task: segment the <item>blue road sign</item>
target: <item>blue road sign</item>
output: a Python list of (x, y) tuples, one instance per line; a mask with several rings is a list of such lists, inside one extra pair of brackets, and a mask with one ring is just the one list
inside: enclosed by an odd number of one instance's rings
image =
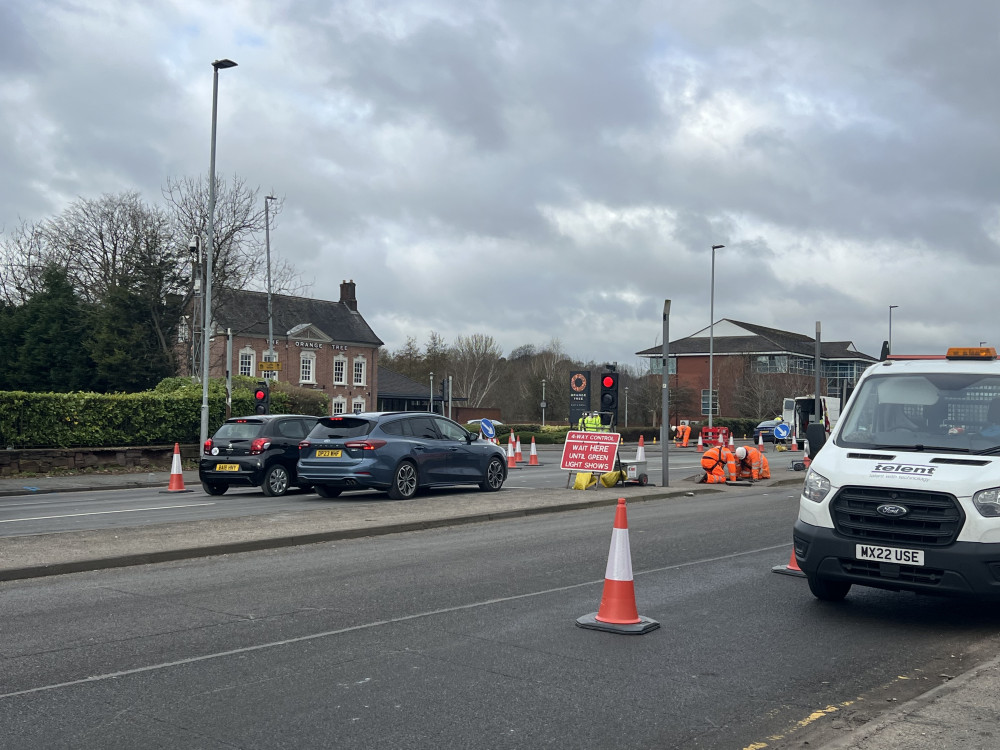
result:
[(790, 434), (790, 426), (786, 423), (782, 422), (774, 426), (773, 431), (774, 437), (781, 440), (788, 438)]
[(484, 437), (491, 439), (495, 437), (495, 428), (492, 422), (488, 419), (482, 419), (480, 422), (481, 431)]

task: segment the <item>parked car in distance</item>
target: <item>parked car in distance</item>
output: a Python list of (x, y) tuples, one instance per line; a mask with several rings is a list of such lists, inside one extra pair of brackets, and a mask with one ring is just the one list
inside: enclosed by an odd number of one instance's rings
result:
[(277, 414), (236, 417), (226, 420), (204, 446), (204, 454), (199, 463), (199, 478), (206, 493), (210, 495), (222, 495), (232, 486), (260, 486), (265, 495), (275, 497), (284, 495), (291, 486), (309, 487), (297, 477), (298, 445), (316, 424), (318, 416)]
[(314, 486), (320, 497), (335, 498), (346, 490), (374, 489), (387, 492), (392, 499), (407, 499), (413, 497), (419, 488), (474, 484), (484, 491), (500, 491), (507, 476), (506, 453), (501, 447), (483, 440), (451, 420), (428, 412), (369, 412), (322, 417), (299, 447), (298, 477)]
[(784, 422), (780, 419), (773, 419), (760, 422), (754, 429), (753, 440), (757, 444), (762, 436), (764, 442), (770, 442), (774, 443), (781, 442), (786, 442), (786, 440), (779, 439), (775, 439), (773, 432), (775, 426)]
[[(478, 418), (476, 419), (469, 420), (465, 423), (468, 425), (474, 426), (478, 428), (483, 420), (483, 419)], [(488, 419), (494, 426), (499, 426), (505, 424), (501, 421), (496, 419)]]

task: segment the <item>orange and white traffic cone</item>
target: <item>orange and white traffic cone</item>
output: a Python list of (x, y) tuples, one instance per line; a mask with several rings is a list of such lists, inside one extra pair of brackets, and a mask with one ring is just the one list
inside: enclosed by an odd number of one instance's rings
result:
[(805, 577), (805, 574), (798, 565), (795, 556), (794, 547), (790, 556), (790, 560), (788, 564), (784, 566), (780, 565), (772, 567), (772, 572), (795, 577)]
[(697, 444), (697, 450), (703, 453), (706, 449), (702, 439), (701, 433), (699, 432)]
[(169, 493), (173, 493), (192, 492), (192, 490), (186, 489), (184, 485), (179, 443), (175, 443), (174, 453), (172, 458), (171, 473), (167, 490), (161, 490), (160, 494)]
[(805, 440), (803, 449), (805, 454), (803, 461), (806, 469), (808, 469), (811, 463), (811, 459), (809, 453), (809, 447), (808, 440)]
[(516, 468), (516, 463), (514, 451), (512, 443), (508, 443), (507, 450), (507, 464), (508, 468)]
[(797, 435), (793, 433), (791, 438), (790, 451), (797, 452), (798, 448)]
[(636, 461), (646, 461), (644, 443), (644, 439), (642, 435), (640, 436), (638, 444), (636, 457)]
[(765, 453), (765, 446), (762, 433), (758, 437), (758, 449), (761, 453)]
[(530, 447), (529, 461), (528, 464), (530, 466), (538, 466), (539, 464), (534, 435), (532, 437)]
[(509, 438), (507, 438), (507, 443), (510, 447), (511, 452), (515, 451), (514, 450), (514, 431), (511, 429)]
[(515, 461), (518, 463), (523, 463), (523, 458), (520, 438), (521, 437), (517, 436), (515, 446)]
[(732, 433), (730, 433), (729, 437), (728, 448), (732, 451), (733, 451), (735, 446), (734, 443), (734, 438)]
[(643, 634), (659, 627), (659, 623), (649, 618), (638, 616), (631, 563), (625, 498), (619, 498), (617, 506), (601, 602), (598, 611), (578, 618), (575, 623), (580, 627), (624, 634)]

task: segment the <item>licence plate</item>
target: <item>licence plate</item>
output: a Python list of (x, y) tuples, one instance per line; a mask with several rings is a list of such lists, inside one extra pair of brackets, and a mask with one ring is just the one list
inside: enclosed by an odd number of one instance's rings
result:
[(327, 450), (321, 449), (315, 451), (315, 456), (319, 458), (323, 457), (336, 458), (340, 458), (342, 454), (341, 450)]
[(905, 549), (890, 547), (856, 544), (856, 558), (862, 560), (918, 566), (924, 566), (924, 550)]
[(216, 471), (240, 471), (240, 464), (217, 464), (215, 468)]

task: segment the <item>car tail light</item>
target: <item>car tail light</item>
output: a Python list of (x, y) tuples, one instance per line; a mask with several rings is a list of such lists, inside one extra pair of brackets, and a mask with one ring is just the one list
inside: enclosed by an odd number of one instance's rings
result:
[(250, 455), (262, 454), (270, 445), (269, 439), (265, 438), (257, 438), (252, 441), (250, 448)]
[(204, 453), (209, 454), (213, 446), (213, 440), (210, 438), (205, 441), (204, 446)]
[(298, 445), (299, 452), (308, 449), (312, 444), (307, 440), (302, 440)]
[(387, 441), (378, 439), (367, 439), (363, 440), (345, 442), (344, 446), (348, 449), (354, 449), (366, 451), (375, 450), (387, 444)]

